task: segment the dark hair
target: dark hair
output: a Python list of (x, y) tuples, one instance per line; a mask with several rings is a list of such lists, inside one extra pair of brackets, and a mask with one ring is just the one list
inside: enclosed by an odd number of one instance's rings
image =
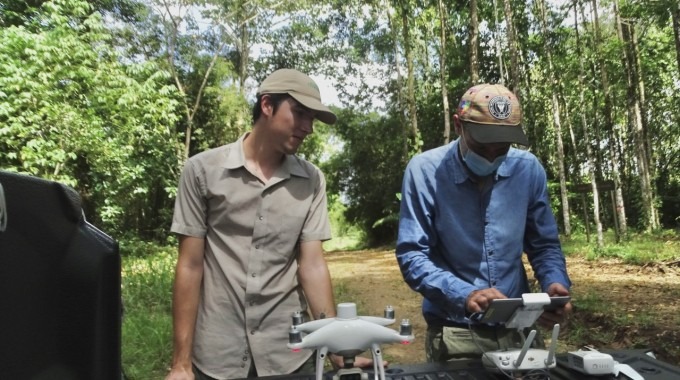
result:
[(292, 97), (286, 93), (274, 93), (270, 94), (257, 94), (256, 102), (252, 110), (252, 121), (254, 125), (261, 115), (261, 100), (264, 95), (268, 95), (273, 105), (273, 113), (276, 113), (280, 104), (287, 99)]

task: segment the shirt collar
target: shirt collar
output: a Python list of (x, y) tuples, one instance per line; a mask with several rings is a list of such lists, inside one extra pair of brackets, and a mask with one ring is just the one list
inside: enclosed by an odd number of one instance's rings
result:
[[(240, 137), (237, 141), (229, 145), (229, 149), (227, 149), (225, 158), (222, 167), (229, 169), (236, 169), (241, 167), (245, 167), (245, 156), (243, 146), (244, 141), (249, 132), (247, 132)], [(284, 178), (288, 178), (292, 175), (305, 178), (309, 178), (309, 174), (304, 169), (304, 168), (300, 162), (300, 159), (293, 155), (286, 155), (284, 163), (279, 167), (274, 175), (275, 177)]]

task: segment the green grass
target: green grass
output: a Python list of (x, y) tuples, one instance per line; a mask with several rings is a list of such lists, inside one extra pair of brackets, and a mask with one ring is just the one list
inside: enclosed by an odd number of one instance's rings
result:
[[(122, 292), (124, 303), (124, 313), (122, 331), (122, 362), (125, 373), (130, 380), (162, 379), (167, 374), (172, 352), (172, 320), (171, 313), (172, 287), (176, 257), (176, 247), (156, 247), (152, 249), (145, 247), (152, 252), (141, 257), (135, 256), (124, 256), (122, 262)], [(127, 247), (122, 245), (123, 253)]]
[(665, 230), (650, 234), (630, 234), (626, 241), (617, 242), (613, 231), (605, 231), (603, 247), (597, 247), (595, 236), (591, 234), (589, 242), (584, 234), (578, 234), (561, 240), (564, 253), (568, 256), (581, 256), (591, 260), (595, 260), (603, 258), (612, 258), (619, 259), (628, 264), (643, 265), (649, 263), (663, 261), (672, 261), (680, 259), (680, 239), (676, 231)]

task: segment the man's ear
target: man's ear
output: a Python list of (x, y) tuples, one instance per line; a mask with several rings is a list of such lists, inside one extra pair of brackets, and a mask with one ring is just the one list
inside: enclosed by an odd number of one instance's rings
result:
[(260, 103), (261, 110), (261, 114), (267, 117), (271, 117), (273, 114), (274, 106), (271, 97), (267, 94), (263, 94)]
[(461, 136), (462, 123), (461, 122), (458, 115), (454, 113), (453, 116), (453, 121), (455, 133), (459, 136)]

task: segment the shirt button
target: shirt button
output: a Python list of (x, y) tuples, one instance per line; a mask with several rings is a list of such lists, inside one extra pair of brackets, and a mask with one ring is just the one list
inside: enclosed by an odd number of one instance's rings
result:
[(255, 245), (255, 249), (259, 249), (260, 247), (259, 243), (258, 245)]
[(489, 251), (489, 255), (492, 256), (494, 253), (494, 251)]
[(252, 335), (256, 334), (255, 333), (255, 330), (251, 330), (250, 333)]
[(493, 281), (492, 284), (492, 286), (496, 286), (496, 281)]
[(259, 216), (259, 220), (263, 220), (263, 216)]
[(256, 274), (254, 273), (251, 274), (252, 277), (256, 277)]
[(245, 363), (241, 363), (241, 368), (244, 368), (245, 367)]
[(241, 359), (245, 362), (249, 359), (247, 358), (249, 357), (245, 356)]

